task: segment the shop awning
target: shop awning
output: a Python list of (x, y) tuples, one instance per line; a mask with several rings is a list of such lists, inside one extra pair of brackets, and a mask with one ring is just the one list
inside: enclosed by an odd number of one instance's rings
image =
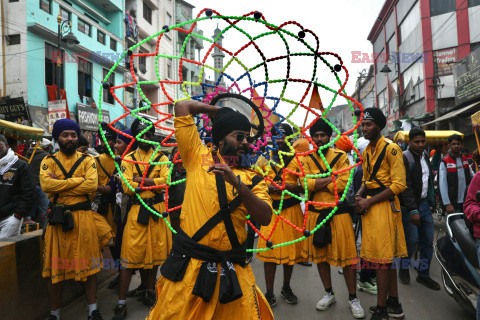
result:
[(476, 107), (480, 105), (480, 101), (478, 101), (467, 106), (453, 111), (446, 114), (432, 121), (422, 124), (422, 126), (425, 126), (436, 123), (437, 122), (446, 120), (452, 118), (468, 111), (471, 109)]
[(6, 136), (13, 138), (17, 140), (25, 140), (29, 139), (34, 140), (40, 140), (44, 134), (44, 130), (40, 128), (36, 128), (19, 124), (4, 120), (0, 120), (0, 132)]
[[(440, 130), (436, 131), (432, 130), (426, 130), (425, 133), (427, 142), (437, 142), (447, 140), (449, 136), (454, 135), (452, 134), (457, 134), (463, 137), (465, 135), (462, 133), (457, 131), (447, 130)], [(399, 141), (409, 141), (409, 131), (400, 131), (396, 133), (394, 137), (394, 141), (398, 142)]]

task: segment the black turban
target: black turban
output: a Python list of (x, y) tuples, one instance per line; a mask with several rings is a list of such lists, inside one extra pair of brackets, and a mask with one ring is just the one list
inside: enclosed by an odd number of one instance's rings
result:
[(223, 107), (218, 110), (213, 121), (212, 128), (212, 140), (214, 144), (218, 146), (219, 142), (225, 138), (229, 134), (234, 131), (239, 130), (243, 131), (250, 132), (251, 128), (251, 125), (247, 117), (239, 112), (227, 107)]
[(139, 133), (145, 130), (148, 126), (152, 125), (148, 132), (150, 132), (153, 136), (155, 133), (155, 126), (153, 125), (151, 120), (144, 118), (138, 119), (140, 118), (136, 118), (133, 122), (131, 128), (131, 132), (132, 136), (136, 138)]
[(374, 122), (381, 130), (385, 128), (386, 124), (386, 118), (382, 111), (380, 109), (376, 108), (367, 108), (365, 109), (364, 110), (364, 116), (363, 120), (370, 120)]
[(326, 134), (330, 137), (332, 136), (333, 130), (329, 124), (325, 121), (323, 117), (321, 118), (320, 118), (311, 126), (309, 130), (310, 136), (313, 136), (316, 132), (320, 131), (325, 133)]
[[(117, 137), (117, 133), (105, 122), (102, 122), (101, 125), (102, 129), (106, 139), (112, 141), (116, 141)], [(99, 130), (99, 133), (97, 134), (101, 135)]]
[(78, 124), (74, 121), (70, 119), (59, 119), (54, 123), (52, 131), (52, 136), (56, 142), (58, 139), (62, 132), (68, 130), (75, 131), (78, 137), (78, 135), (80, 135), (81, 130)]
[[(277, 126), (274, 126), (271, 131), (273, 132), (271, 133), (277, 136), (282, 136), (283, 134), (283, 138), (293, 135), (293, 130), (291, 126), (287, 123), (282, 123)], [(281, 134), (279, 132), (280, 130)]]
[(78, 143), (77, 147), (81, 147), (84, 146), (89, 147), (89, 143), (87, 139), (82, 135), (79, 135), (78, 138)]

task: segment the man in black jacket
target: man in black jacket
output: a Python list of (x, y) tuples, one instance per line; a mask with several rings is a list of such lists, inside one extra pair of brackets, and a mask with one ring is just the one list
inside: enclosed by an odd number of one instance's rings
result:
[[(426, 140), (425, 132), (419, 128), (413, 128), (409, 133), (409, 149), (405, 151), (403, 156), (406, 169), (406, 174), (407, 188), (401, 195), (402, 215), (408, 254), (408, 258), (403, 258), (399, 266), (399, 277), (402, 283), (406, 284), (410, 283), (409, 266), (416, 267), (418, 274), (416, 281), (434, 290), (440, 290), (439, 284), (430, 277), (429, 270), (433, 253), (434, 227), (433, 219), (431, 209), (435, 204), (435, 198), (433, 184), (433, 175), (432, 168), (427, 153), (425, 152)], [(420, 260), (413, 263), (410, 259), (416, 246), (419, 241)]]
[(7, 238), (19, 234), (22, 218), (29, 215), (33, 207), (35, 196), (35, 184), (32, 170), (26, 162), (18, 158), (9, 147), (6, 137), (0, 134), (0, 239)]

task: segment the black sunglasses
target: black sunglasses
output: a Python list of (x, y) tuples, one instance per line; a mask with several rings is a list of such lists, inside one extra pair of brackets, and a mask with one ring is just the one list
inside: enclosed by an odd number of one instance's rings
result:
[(242, 142), (246, 137), (247, 142), (250, 144), (254, 142), (255, 141), (254, 137), (252, 137), (246, 134), (242, 133), (233, 134), (237, 137), (236, 138), (237, 142)]

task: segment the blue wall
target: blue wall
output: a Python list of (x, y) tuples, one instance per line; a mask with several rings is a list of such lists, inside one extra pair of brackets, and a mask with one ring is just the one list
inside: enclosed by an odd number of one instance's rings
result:
[[(45, 45), (46, 39), (28, 30), (27, 35), (27, 45), (28, 57), (27, 61), (28, 101), (29, 105), (47, 107), (48, 98), (45, 83)], [(107, 33), (104, 45), (97, 41), (97, 28), (92, 25), (91, 30), (91, 37), (78, 31), (78, 17), (73, 11), (71, 15), (72, 25), (72, 31), (80, 42), (80, 46), (87, 48), (92, 51), (98, 53), (112, 61), (116, 62), (121, 56), (123, 52), (123, 43), (117, 41), (117, 51), (110, 50), (110, 37)], [(67, 94), (67, 100), (70, 111), (76, 113), (76, 103), (82, 103), (78, 94), (78, 64), (74, 55), (64, 47), (69, 57), (64, 65), (65, 87)], [(57, 19), (60, 5), (52, 0), (52, 15), (40, 9), (38, 1), (27, 1), (27, 25), (30, 26), (36, 23), (57, 33), (58, 26)], [(92, 1), (84, 1), (112, 22), (108, 25), (99, 20), (99, 25), (103, 27), (118, 37), (123, 41), (124, 36), (123, 21), (123, 1), (119, 0), (110, 1), (122, 10), (105, 12)], [(99, 92), (103, 78), (103, 65), (96, 63), (96, 58), (84, 57), (93, 63), (92, 80), (92, 97), (99, 106)], [(102, 109), (110, 110), (110, 116), (112, 120), (119, 117), (123, 114), (123, 108), (116, 100), (114, 106), (102, 102)], [(123, 74), (115, 72), (115, 85), (123, 84)], [(73, 4), (73, 8), (83, 13), (87, 13), (94, 18), (97, 18), (83, 8)], [(123, 88), (115, 90), (117, 96), (123, 103)], [(51, 44), (56, 46), (56, 41)]]

